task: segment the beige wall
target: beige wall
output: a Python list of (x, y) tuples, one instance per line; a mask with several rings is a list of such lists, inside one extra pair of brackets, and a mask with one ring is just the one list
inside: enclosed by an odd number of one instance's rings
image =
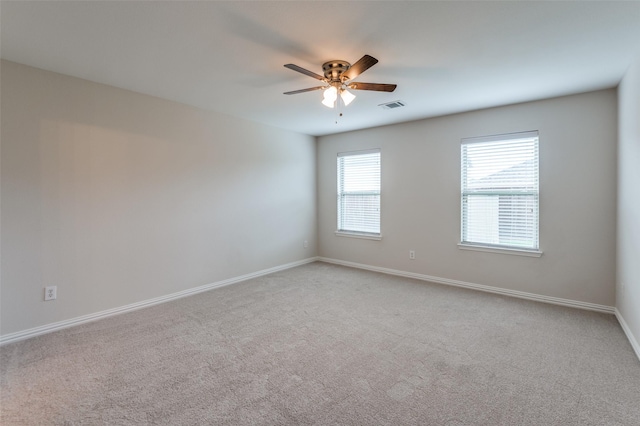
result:
[[(3, 335), (172, 293), (315, 256), (316, 238), (316, 183), (314, 138), (115, 88), (3, 61), (1, 71), (1, 161), (2, 250), (0, 331)], [(58, 300), (43, 302), (43, 286), (58, 285)], [(309, 249), (303, 249), (304, 240), (309, 240)]]
[[(619, 140), (618, 163), (618, 200), (617, 291), (617, 307), (635, 338), (636, 344), (640, 344), (640, 55), (627, 72), (619, 87)], [(636, 351), (640, 351), (640, 347), (636, 347)]]
[[(616, 155), (617, 101), (615, 89), (478, 111), (354, 132), (321, 137), (318, 141), (318, 248), (320, 256), (345, 261), (555, 297), (610, 306), (615, 303)], [(460, 236), (460, 138), (524, 131), (538, 130), (540, 135), (540, 245), (545, 254), (538, 258), (460, 250), (457, 246)], [(382, 242), (336, 236), (336, 153), (367, 148), (381, 148), (382, 180), (381, 224)], [(416, 260), (409, 260), (408, 250), (416, 250)]]
[[(297, 134), (147, 96), (3, 61), (1, 71), (1, 185), (2, 263), (0, 295), (0, 331), (2, 335), (113, 308), (307, 258), (315, 255), (404, 271), (611, 306), (615, 303), (617, 97), (615, 89), (473, 112), (318, 138)], [(459, 250), (459, 148), (460, 138), (539, 129), (541, 156), (541, 259)], [(640, 330), (637, 258), (637, 206), (633, 205), (639, 182), (637, 169), (639, 74), (637, 62), (620, 86), (620, 175), (619, 282), (627, 284), (624, 291), (618, 288), (617, 304), (638, 336)], [(335, 153), (375, 147), (382, 148), (382, 242), (335, 236)], [(43, 286), (58, 285), (58, 301), (42, 302)], [(408, 260), (408, 250), (416, 250), (417, 260)]]

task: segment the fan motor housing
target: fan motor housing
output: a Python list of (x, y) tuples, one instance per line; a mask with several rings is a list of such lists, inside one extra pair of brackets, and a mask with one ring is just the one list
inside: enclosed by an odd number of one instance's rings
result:
[(341, 60), (332, 60), (324, 63), (322, 67), (324, 72), (324, 76), (331, 82), (341, 82), (340, 76), (351, 67), (351, 63)]

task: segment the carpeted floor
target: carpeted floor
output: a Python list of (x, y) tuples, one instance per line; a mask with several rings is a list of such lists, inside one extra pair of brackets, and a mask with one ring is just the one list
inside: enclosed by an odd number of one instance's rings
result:
[(1, 347), (1, 425), (128, 425), (133, 424), (194, 425), (300, 425), (313, 424), (336, 425), (640, 425), (640, 364), (614, 316), (520, 300), (327, 264), (314, 263), (186, 298)]

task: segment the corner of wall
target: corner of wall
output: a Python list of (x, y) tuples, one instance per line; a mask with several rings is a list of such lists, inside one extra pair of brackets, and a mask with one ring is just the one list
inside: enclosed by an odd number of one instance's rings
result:
[(640, 171), (637, 166), (640, 161), (640, 123), (637, 119), (640, 115), (640, 53), (626, 72), (618, 88), (618, 162), (617, 195), (616, 268), (616, 316), (640, 360), (640, 281), (640, 243), (640, 221), (640, 201), (637, 196), (640, 186)]

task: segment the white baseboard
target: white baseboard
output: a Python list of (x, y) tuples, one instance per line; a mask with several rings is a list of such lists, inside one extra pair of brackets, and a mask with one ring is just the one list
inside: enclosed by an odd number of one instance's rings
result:
[(0, 345), (8, 344), (40, 335), (105, 318), (137, 310), (143, 308), (167, 302), (210, 290), (244, 281), (317, 261), (318, 257), (312, 257), (303, 260), (289, 263), (236, 277), (166, 295), (103, 311), (78, 317), (33, 328), (0, 336)]
[(640, 345), (636, 339), (628, 325), (624, 319), (622, 315), (616, 307), (615, 310), (615, 315), (619, 322), (634, 351), (640, 361)]
[(319, 261), (415, 279), (477, 290), (519, 298), (600, 312), (616, 315), (634, 350), (640, 359), (640, 347), (620, 313), (614, 307), (523, 292), (444, 278), (357, 263), (322, 257), (312, 257), (305, 259), (274, 267), (171, 294), (107, 310), (33, 328), (0, 336), (0, 345), (8, 344), (33, 337), (116, 315), (167, 302), (199, 293), (266, 275), (317, 261)]
[(323, 257), (318, 257), (319, 261), (357, 268), (399, 276), (448, 285), (476, 290), (546, 303), (577, 308), (610, 314), (614, 314), (615, 307), (609, 306), (542, 295), (478, 284), (455, 280), (421, 274), (385, 268), (362, 264)]

